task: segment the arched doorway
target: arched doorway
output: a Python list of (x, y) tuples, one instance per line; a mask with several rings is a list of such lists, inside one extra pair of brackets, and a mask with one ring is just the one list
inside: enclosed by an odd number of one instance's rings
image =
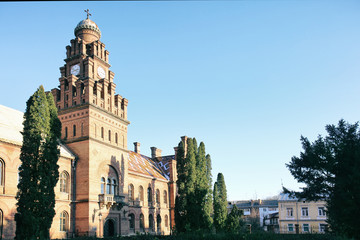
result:
[(104, 227), (104, 237), (110, 237), (115, 236), (115, 225), (113, 220), (109, 219), (107, 220), (106, 221)]

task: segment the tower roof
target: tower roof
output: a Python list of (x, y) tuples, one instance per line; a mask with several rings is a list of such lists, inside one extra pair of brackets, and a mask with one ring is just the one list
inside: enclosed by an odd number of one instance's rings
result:
[(88, 17), (87, 19), (80, 21), (75, 28), (74, 31), (75, 36), (80, 38), (87, 42), (92, 42), (100, 39), (101, 35), (101, 32), (96, 23), (91, 20)]

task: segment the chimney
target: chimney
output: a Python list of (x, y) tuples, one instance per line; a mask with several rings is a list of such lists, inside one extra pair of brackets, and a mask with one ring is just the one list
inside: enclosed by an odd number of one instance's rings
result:
[(151, 156), (152, 158), (161, 157), (161, 154), (162, 150), (155, 147), (151, 147)]
[(139, 153), (140, 155), (140, 143), (138, 142), (134, 142), (134, 151), (135, 153)]

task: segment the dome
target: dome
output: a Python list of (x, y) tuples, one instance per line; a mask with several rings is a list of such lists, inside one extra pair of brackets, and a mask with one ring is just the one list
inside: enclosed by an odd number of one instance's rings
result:
[(92, 42), (100, 39), (101, 35), (101, 32), (96, 23), (91, 20), (88, 18), (79, 22), (74, 30), (74, 32), (75, 36), (80, 38), (87, 42)]

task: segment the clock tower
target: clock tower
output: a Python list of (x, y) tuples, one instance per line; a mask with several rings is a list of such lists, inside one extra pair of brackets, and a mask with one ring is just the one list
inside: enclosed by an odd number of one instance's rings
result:
[(59, 88), (51, 89), (58, 111), (58, 116), (62, 123), (62, 139), (66, 144), (77, 156), (77, 160), (73, 169), (72, 190), (71, 198), (72, 202), (72, 212), (69, 220), (70, 232), (81, 234), (88, 234), (102, 236), (117, 234), (127, 234), (124, 226), (128, 225), (128, 220), (122, 212), (127, 209), (121, 203), (124, 198), (124, 186), (127, 186), (128, 153), (127, 146), (127, 127), (130, 122), (127, 119), (127, 110), (128, 100), (115, 93), (114, 73), (110, 70), (109, 53), (105, 48), (105, 44), (100, 41), (101, 32), (96, 23), (89, 19), (89, 12), (87, 18), (79, 22), (74, 31), (75, 37), (66, 48), (66, 57), (64, 66), (60, 67)]

